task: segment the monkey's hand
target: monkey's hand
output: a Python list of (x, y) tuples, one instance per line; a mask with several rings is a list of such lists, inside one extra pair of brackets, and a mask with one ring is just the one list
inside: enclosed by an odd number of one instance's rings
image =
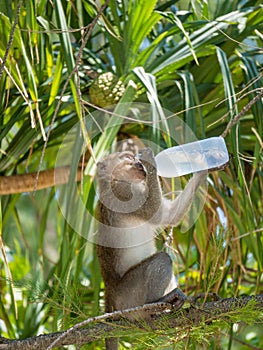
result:
[(148, 173), (151, 174), (156, 173), (157, 175), (156, 164), (153, 152), (151, 149), (152, 148), (145, 148), (141, 150), (140, 151), (138, 155), (139, 159), (145, 167)]
[(146, 171), (146, 185), (148, 189), (148, 196), (146, 201), (142, 207), (141, 207), (139, 212), (141, 217), (142, 217), (146, 220), (151, 220), (155, 217), (156, 222), (159, 222), (160, 216), (161, 215), (162, 195), (161, 189), (157, 172), (155, 159), (152, 151), (149, 147), (141, 150), (139, 155), (139, 159), (141, 163), (144, 167)]
[(213, 168), (209, 169), (208, 170), (209, 174), (211, 172), (223, 170), (224, 169), (228, 166), (229, 162), (229, 161), (224, 164), (218, 167)]

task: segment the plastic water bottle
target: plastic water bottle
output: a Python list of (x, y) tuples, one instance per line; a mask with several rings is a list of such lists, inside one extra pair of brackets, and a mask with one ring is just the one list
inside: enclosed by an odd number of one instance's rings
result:
[(164, 150), (155, 156), (158, 174), (163, 177), (178, 177), (187, 174), (210, 169), (221, 167), (229, 161), (229, 157), (225, 142), (222, 137), (214, 137), (210, 138), (173, 147)]

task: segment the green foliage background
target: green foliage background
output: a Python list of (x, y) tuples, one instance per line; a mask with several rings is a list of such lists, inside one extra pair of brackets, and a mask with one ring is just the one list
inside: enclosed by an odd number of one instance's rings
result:
[[(25, 173), (54, 167), (57, 153), (65, 135), (84, 116), (91, 119), (96, 107), (89, 105), (88, 89), (93, 80), (92, 73), (113, 72), (125, 83), (126, 89), (121, 102), (129, 103), (135, 101), (151, 103), (157, 112), (155, 123), (163, 119), (161, 106), (180, 117), (194, 132), (198, 138), (218, 136), (224, 131), (228, 122), (251, 100), (262, 90), (262, 74), (263, 10), (261, 2), (248, 0), (160, 1), (153, 0), (111, 1), (89, 36), (83, 52), (80, 51), (85, 26), (91, 23), (99, 11), (96, 2), (91, 0), (53, 1), (31, 0), (22, 2), (18, 24), (0, 83), (0, 171), (3, 176)], [(103, 286), (94, 247), (69, 226), (58, 206), (54, 187), (34, 193), (1, 196), (0, 335), (12, 338), (21, 338), (59, 330), (88, 317), (103, 312)], [(262, 101), (258, 100), (226, 137), (226, 142), (232, 158), (227, 170), (209, 175), (209, 195), (203, 211), (196, 223), (188, 232), (182, 235), (179, 228), (174, 228), (174, 245), (178, 252), (175, 264), (181, 287), (189, 295), (205, 292), (215, 292), (224, 297), (263, 293), (262, 273), (263, 269), (263, 207), (262, 154), (263, 140)], [(208, 349), (258, 349), (263, 347), (262, 325), (250, 320), (254, 326), (226, 324), (222, 329), (186, 333), (182, 341), (166, 333), (154, 340), (140, 338), (138, 342), (142, 348), (183, 346), (182, 348), (196, 349), (206, 339), (207, 343), (200, 347)], [(4, 57), (18, 1), (0, 0), (0, 58)], [(122, 131), (169, 146), (169, 140), (152, 128), (141, 123), (137, 115), (138, 122), (126, 126)], [(109, 133), (101, 132), (89, 146), (97, 157), (113, 144), (121, 126), (114, 126)], [(93, 177), (88, 175), (84, 180), (82, 196), (92, 214), (96, 198), (92, 185)], [(67, 84), (67, 79), (78, 62), (78, 69)], [(85, 348), (102, 348), (102, 341)], [(118, 104), (115, 109), (119, 114), (127, 112)], [(45, 135), (49, 135), (43, 158)], [(94, 229), (89, 222), (86, 230)], [(87, 172), (93, 167), (89, 162)]]

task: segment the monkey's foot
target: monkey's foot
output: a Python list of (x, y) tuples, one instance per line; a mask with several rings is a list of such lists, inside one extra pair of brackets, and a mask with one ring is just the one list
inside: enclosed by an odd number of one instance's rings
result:
[(158, 302), (164, 302), (172, 304), (172, 308), (175, 310), (179, 310), (189, 298), (178, 288), (176, 288), (167, 294), (163, 297), (158, 300)]

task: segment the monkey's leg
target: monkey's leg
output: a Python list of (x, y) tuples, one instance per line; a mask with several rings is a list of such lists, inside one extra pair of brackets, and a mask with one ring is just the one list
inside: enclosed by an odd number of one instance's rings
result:
[(178, 305), (183, 304), (182, 299), (183, 292), (180, 293), (181, 298), (179, 303), (179, 290), (174, 292), (173, 297), (171, 297), (170, 292), (178, 289), (175, 281), (175, 277), (173, 273), (172, 261), (168, 254), (164, 252), (160, 252), (151, 256), (132, 268), (126, 273), (118, 284), (116, 289), (118, 290), (115, 301), (116, 305), (115, 304), (116, 309), (124, 309), (136, 306), (140, 306), (149, 303), (160, 301), (167, 294), (167, 301), (178, 300)]

